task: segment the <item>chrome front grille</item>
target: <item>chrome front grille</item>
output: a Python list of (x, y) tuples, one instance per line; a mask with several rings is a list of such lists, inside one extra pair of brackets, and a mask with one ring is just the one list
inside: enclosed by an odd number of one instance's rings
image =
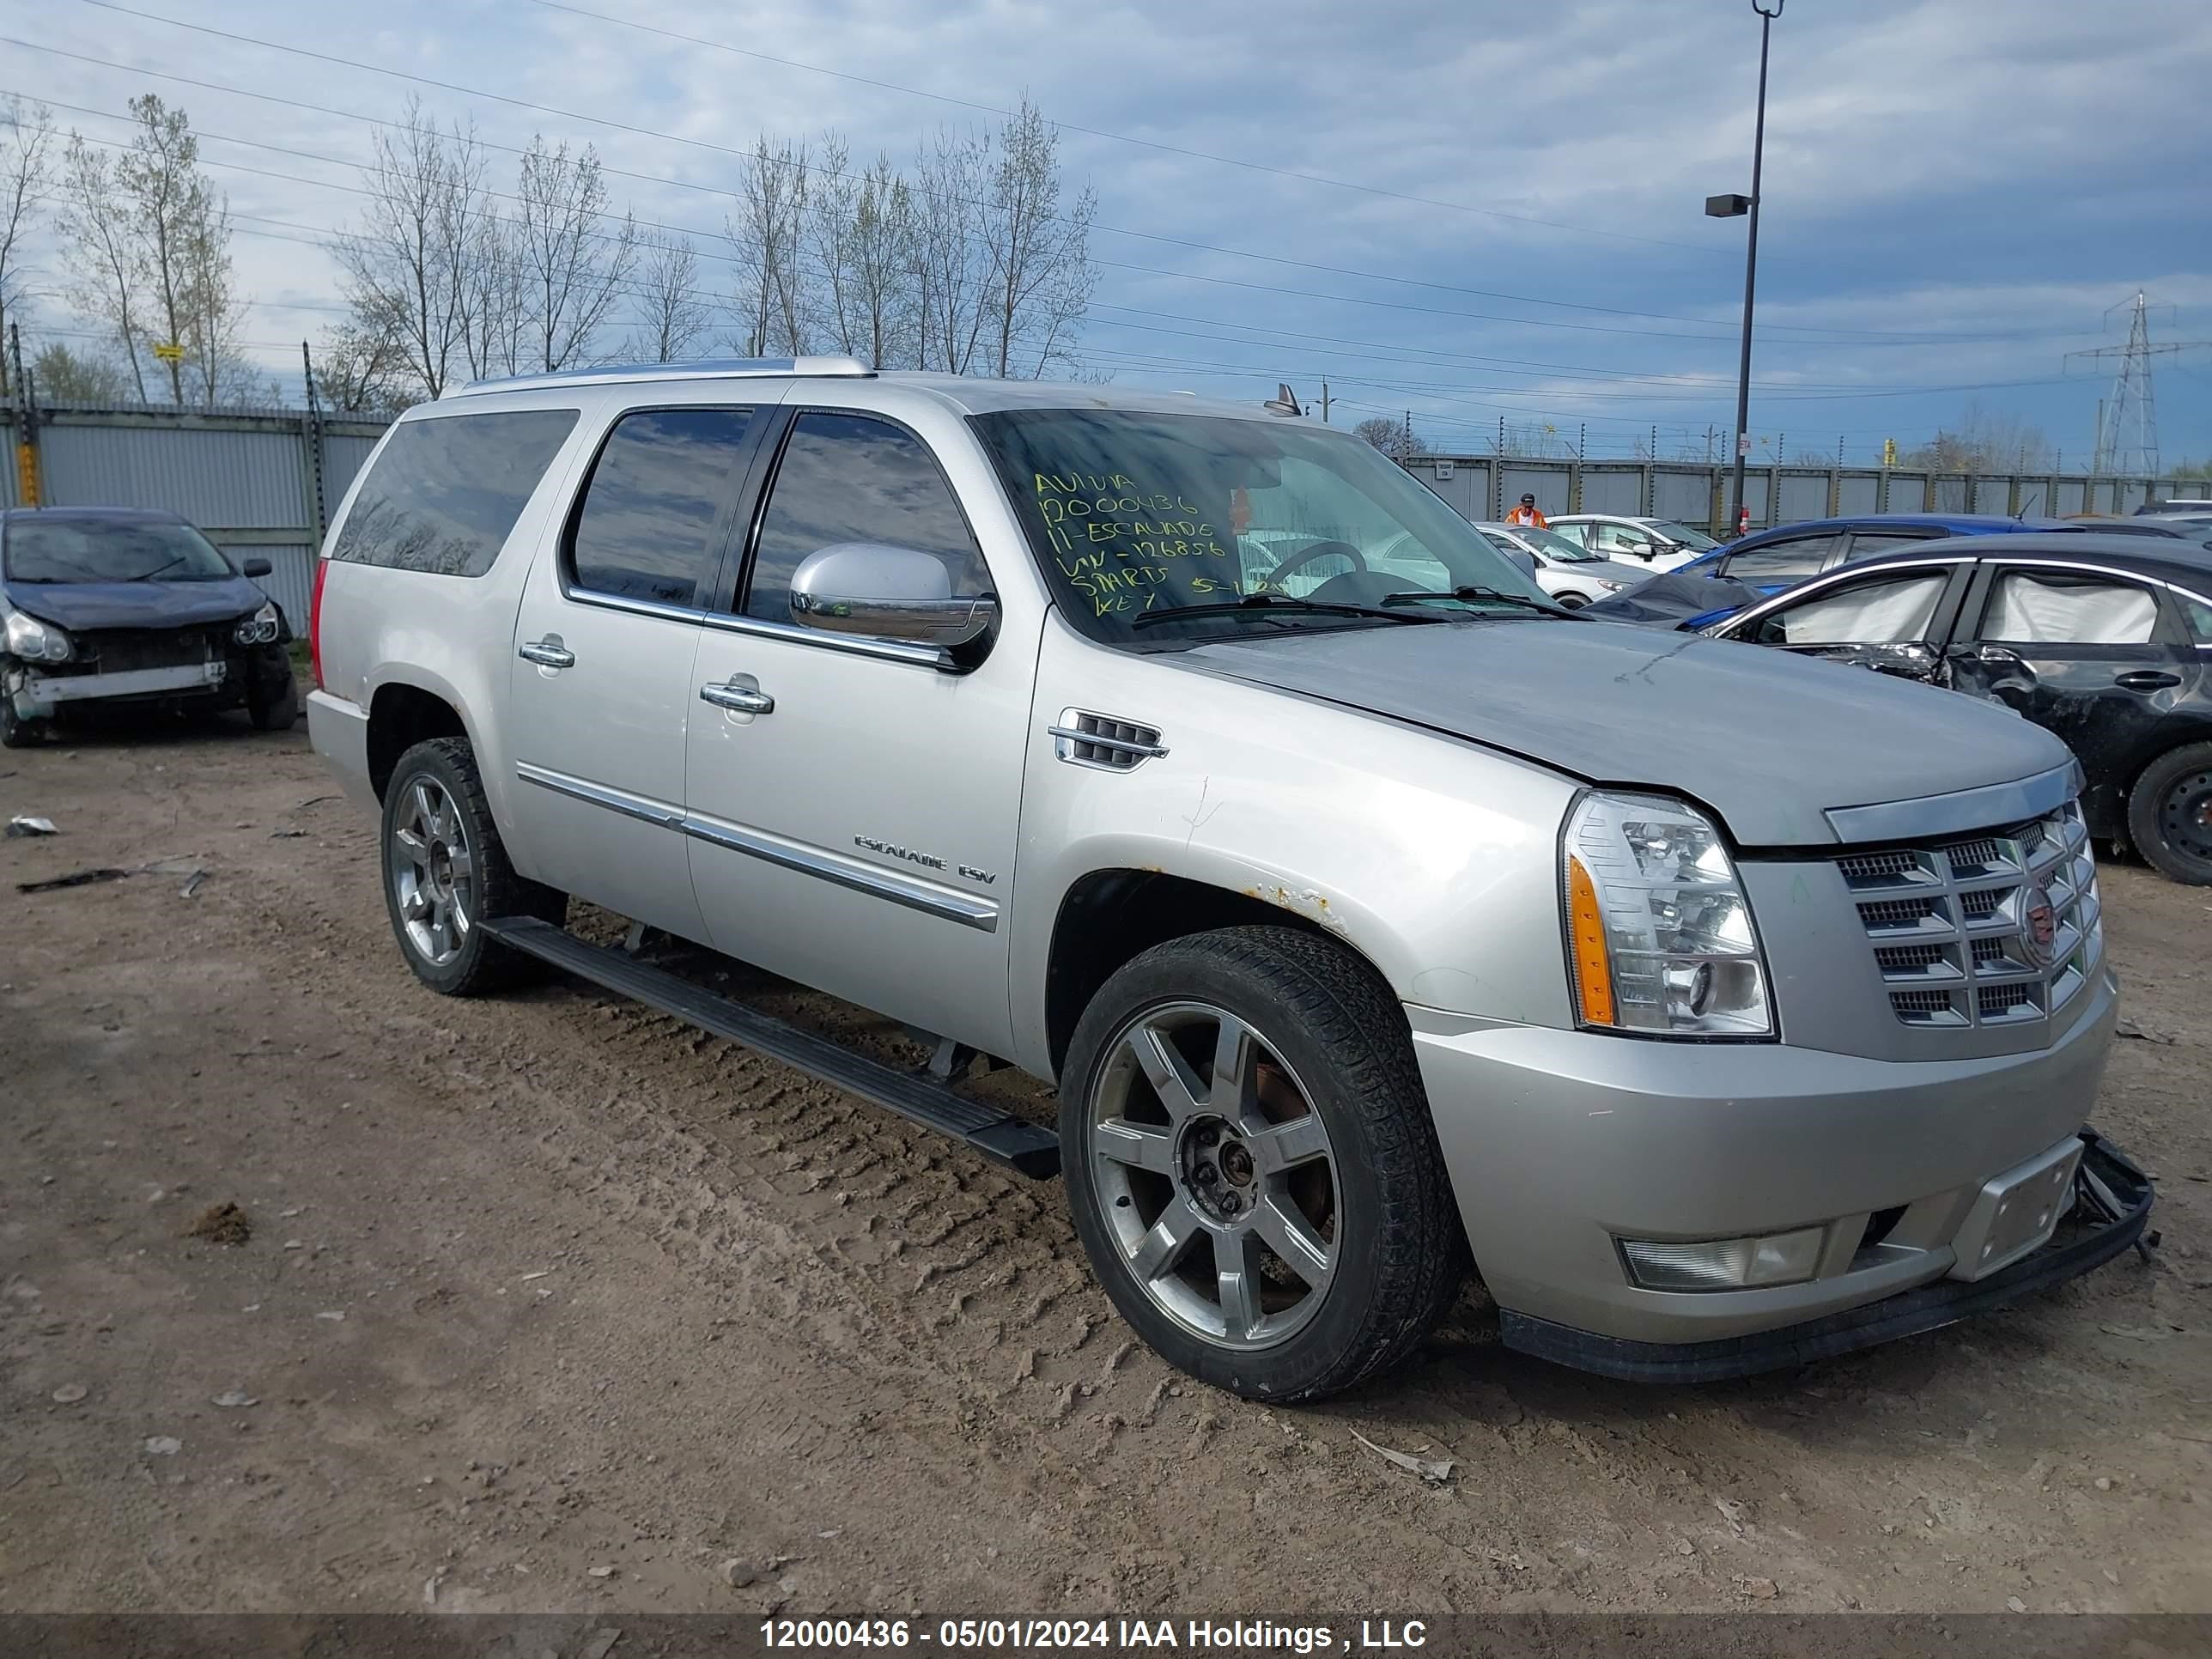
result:
[(1910, 1027), (1962, 1029), (2008, 1025), (2043, 1018), (2058, 1011), (2086, 984), (2102, 955), (2101, 924), (2094, 863), (2078, 805), (2072, 803), (2042, 818), (1931, 846), (1844, 854), (1835, 860), (1854, 901), (1895, 1018)]

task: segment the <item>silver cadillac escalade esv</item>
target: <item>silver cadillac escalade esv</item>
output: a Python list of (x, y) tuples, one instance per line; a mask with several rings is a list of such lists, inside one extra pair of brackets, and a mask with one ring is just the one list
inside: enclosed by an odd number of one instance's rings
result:
[[(313, 739), (353, 794), (381, 815), (383, 884), (401, 954), (432, 989), (477, 994), (551, 964), (765, 1050), (1034, 1176), (1063, 1172), (1079, 1233), (1116, 1307), (1175, 1364), (1243, 1395), (1290, 1401), (1346, 1387), (1417, 1345), (1475, 1268), (1513, 1347), (1619, 1376), (1692, 1381), (1796, 1363), (1943, 1323), (2104, 1262), (2143, 1233), (2150, 1184), (2085, 1124), (2115, 1024), (2075, 763), (2056, 738), (1999, 708), (1847, 667), (1575, 618), (1408, 475), (1340, 430), (1189, 397), (870, 372), (844, 358), (590, 370), (468, 386), (395, 423), (349, 493), (316, 578)], [(928, 1033), (936, 1060), (904, 1071), (708, 992), (652, 934), (741, 958)], [(1058, 1083), (1057, 1132), (963, 1091), (979, 1060)], [(622, 950), (563, 930), (571, 896), (635, 923)]]

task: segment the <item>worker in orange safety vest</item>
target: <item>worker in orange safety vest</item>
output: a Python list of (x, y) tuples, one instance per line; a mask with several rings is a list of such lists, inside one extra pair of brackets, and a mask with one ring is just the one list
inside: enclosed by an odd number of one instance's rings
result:
[(1531, 493), (1522, 495), (1519, 505), (1508, 515), (1506, 521), (1510, 526), (1548, 528), (1548, 522), (1537, 507), (1535, 496)]

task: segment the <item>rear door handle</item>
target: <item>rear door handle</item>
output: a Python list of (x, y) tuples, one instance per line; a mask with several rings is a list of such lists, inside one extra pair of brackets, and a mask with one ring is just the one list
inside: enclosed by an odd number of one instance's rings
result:
[(2172, 687), (2180, 684), (2180, 678), (2177, 674), (2158, 671), (2143, 670), (2124, 672), (2116, 677), (2115, 684), (2131, 690), (2148, 692)]
[(558, 635), (550, 635), (540, 641), (525, 643), (518, 647), (518, 658), (543, 667), (562, 669), (574, 666), (576, 659), (574, 654), (564, 647)]
[(708, 684), (699, 688), (699, 696), (702, 701), (728, 710), (750, 714), (765, 714), (774, 711), (775, 705), (773, 696), (755, 688), (740, 685)]

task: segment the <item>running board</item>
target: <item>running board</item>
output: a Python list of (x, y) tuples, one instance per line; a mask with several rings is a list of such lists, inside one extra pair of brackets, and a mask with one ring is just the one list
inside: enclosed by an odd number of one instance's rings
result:
[(986, 1157), (1034, 1179), (1049, 1178), (1060, 1170), (1060, 1144), (1055, 1133), (1024, 1119), (966, 1099), (925, 1075), (886, 1066), (625, 954), (590, 943), (534, 917), (501, 917), (478, 923), (491, 938), (583, 979), (766, 1055), (967, 1145)]

